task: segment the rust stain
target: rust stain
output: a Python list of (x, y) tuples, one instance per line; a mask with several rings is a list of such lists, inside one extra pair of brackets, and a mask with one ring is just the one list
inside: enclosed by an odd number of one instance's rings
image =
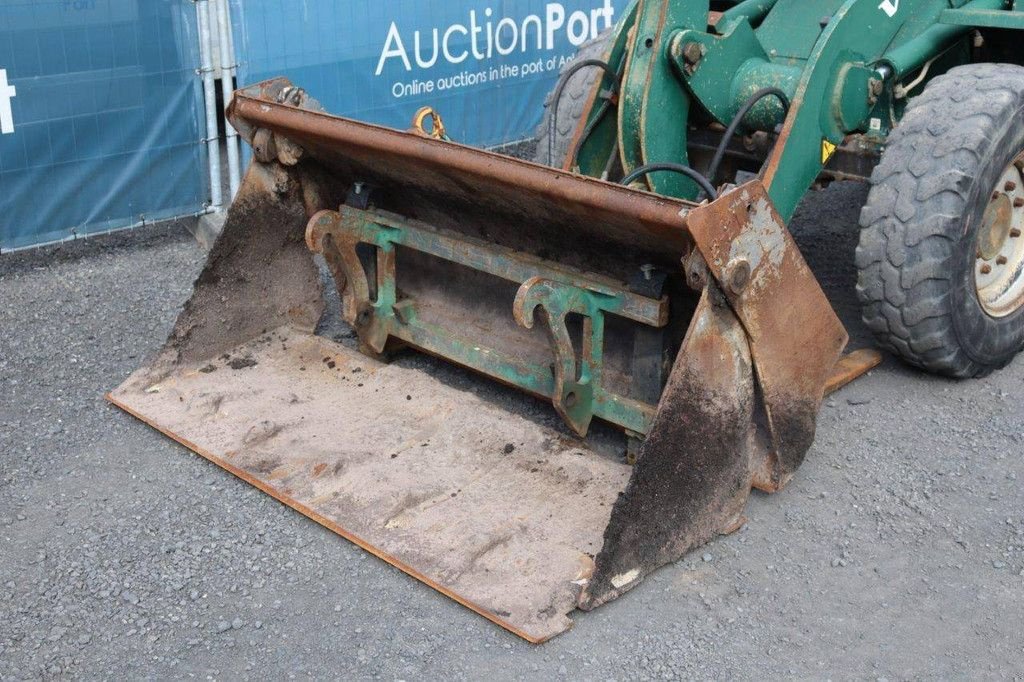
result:
[(780, 217), (774, 209), (763, 184), (756, 180), (740, 187), (711, 204), (691, 211), (687, 218), (689, 229), (714, 278), (718, 281), (747, 332), (769, 422), (774, 450), (770, 461), (771, 483), (759, 477), (758, 487), (777, 488), (785, 483), (802, 461), (813, 440), (817, 413), (828, 381), (849, 337)]
[(257, 130), (270, 130), (305, 147), (310, 155), (331, 168), (365, 168), (368, 172), (420, 188), (431, 184), (440, 195), (454, 196), (478, 203), (499, 202), (561, 222), (599, 224), (609, 237), (628, 245), (645, 245), (662, 252), (684, 253), (690, 242), (679, 213), (696, 205), (690, 202), (635, 191), (615, 184), (441, 140), (425, 138), (404, 132), (332, 116), (326, 113), (277, 102), (277, 95), (291, 84), (278, 78), (236, 92), (228, 115), (242, 136), (251, 141)]
[(836, 364), (826, 384), (825, 391), (826, 395), (836, 392), (856, 379), (882, 363), (883, 357), (880, 352), (874, 349), (860, 349), (843, 356)]

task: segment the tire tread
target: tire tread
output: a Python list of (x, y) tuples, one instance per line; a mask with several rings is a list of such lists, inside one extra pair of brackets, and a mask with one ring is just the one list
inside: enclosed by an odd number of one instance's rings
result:
[(955, 377), (973, 377), (987, 374), (1006, 362), (986, 362), (972, 356), (957, 337), (950, 288), (962, 240), (963, 216), (972, 209), (975, 172), (986, 160), (986, 152), (1024, 102), (1024, 68), (1015, 65), (975, 64), (955, 68), (931, 81), (922, 93), (910, 102), (902, 122), (891, 132), (886, 150), (871, 179), (872, 187), (860, 217), (862, 231), (855, 258), (858, 269), (857, 295), (862, 305), (862, 318), (880, 344), (912, 364), (932, 372)]

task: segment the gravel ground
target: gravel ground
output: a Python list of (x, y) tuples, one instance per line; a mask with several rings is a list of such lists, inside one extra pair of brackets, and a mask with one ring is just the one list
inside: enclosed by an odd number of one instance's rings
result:
[[(289, 677), (650, 679), (655, 678), (1008, 678), (1024, 676), (1024, 360), (987, 379), (956, 383), (923, 375), (891, 361), (826, 402), (816, 443), (793, 484), (777, 496), (753, 494), (746, 527), (656, 574), (622, 599), (578, 618), (575, 629), (543, 646), (528, 645), (234, 478), (107, 404), (102, 397), (163, 341), (204, 257), (180, 223), (0, 258), (0, 663), (0, 678)], [(842, 183), (808, 199), (794, 225), (802, 245), (857, 339), (864, 339), (852, 295), (852, 257), (863, 186)]]

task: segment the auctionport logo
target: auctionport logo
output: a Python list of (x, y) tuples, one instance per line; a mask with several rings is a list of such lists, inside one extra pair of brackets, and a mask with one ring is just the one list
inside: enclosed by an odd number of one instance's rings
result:
[[(532, 14), (522, 17), (507, 16), (497, 17), (489, 6), (481, 12), (471, 9), (463, 22), (421, 30), (406, 30), (393, 20), (390, 24), (375, 71), (375, 76), (380, 76), (388, 64), (397, 64), (407, 73), (429, 69), (443, 63), (454, 65), (466, 63), (469, 70), (449, 79), (421, 80), (393, 84), (392, 95), (399, 97), (475, 84), (500, 78), (523, 77), (560, 67), (565, 60), (545, 59), (542, 53), (556, 50), (567, 42), (576, 48), (614, 25), (615, 8), (612, 0), (593, 0), (594, 8), (569, 12), (562, 2), (547, 3), (542, 14)], [(485, 62), (500, 58), (502, 65), (487, 67)], [(508, 58), (521, 55), (526, 61), (515, 64)]]

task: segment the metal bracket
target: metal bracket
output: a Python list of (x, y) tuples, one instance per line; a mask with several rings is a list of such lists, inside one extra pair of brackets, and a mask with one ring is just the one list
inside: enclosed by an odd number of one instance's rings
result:
[[(631, 369), (633, 381), (639, 398), (646, 402), (657, 403), (660, 399), (671, 365), (666, 352), (666, 336), (663, 329), (645, 327), (636, 329), (635, 334)], [(630, 292), (661, 300), (665, 295), (669, 272), (651, 265), (645, 265), (633, 275), (629, 283)]]
[[(575, 432), (583, 437), (595, 415), (639, 435), (648, 432), (658, 400), (641, 400), (616, 393), (601, 383), (606, 312), (637, 323), (640, 328), (664, 328), (668, 320), (668, 298), (635, 294), (610, 279), (565, 268), (557, 264), (499, 248), (476, 239), (450, 234), (389, 213), (343, 205), (339, 211), (324, 210), (314, 215), (307, 227), (306, 239), (309, 249), (326, 257), (342, 299), (344, 319), (354, 327), (365, 350), (380, 355), (391, 338), (441, 356), (553, 401), (555, 408)], [(469, 332), (438, 325), (436, 319), (418, 314), (417, 301), (403, 293), (400, 301), (396, 281), (396, 247), (400, 247), (462, 265), (519, 285), (512, 312), (520, 327), (533, 328), (536, 308), (543, 308), (556, 363), (530, 360), (491, 344)], [(577, 354), (566, 317), (575, 313), (583, 317), (582, 347)], [(375, 257), (368, 259), (364, 248), (372, 248)]]
[(341, 296), (343, 318), (356, 330), (361, 342), (376, 354), (382, 354), (389, 335), (390, 321), (395, 317), (395, 253), (393, 245), (385, 241), (376, 248), (375, 279), (376, 297), (371, 300), (370, 278), (357, 251), (358, 244), (366, 242), (356, 225), (346, 224), (346, 215), (330, 210), (318, 212), (311, 220), (307, 232), (307, 244), (312, 251), (323, 255), (334, 277)]
[[(546, 314), (547, 328), (555, 356), (555, 391), (552, 399), (555, 409), (578, 435), (585, 436), (594, 415), (594, 386), (600, 384), (600, 374), (603, 358), (604, 319), (600, 300), (613, 300), (615, 296), (587, 290), (535, 276), (523, 284), (517, 293), (513, 307), (513, 314), (517, 323), (524, 328), (533, 328), (536, 310), (540, 307)], [(583, 316), (582, 351), (577, 356), (565, 317), (574, 313)]]

